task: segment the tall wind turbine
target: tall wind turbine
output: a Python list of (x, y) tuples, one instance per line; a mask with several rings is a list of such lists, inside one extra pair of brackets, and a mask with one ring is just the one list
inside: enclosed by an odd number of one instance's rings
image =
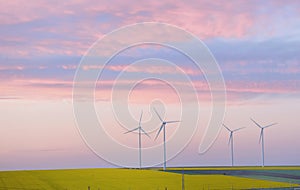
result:
[(141, 146), (141, 134), (142, 132), (148, 136), (150, 139), (150, 137), (146, 132), (141, 126), (141, 123), (143, 112), (142, 110), (140, 117), (139, 124), (137, 128), (131, 130), (124, 133), (125, 134), (138, 130), (139, 132), (139, 142), (138, 140), (139, 146), (139, 167), (141, 170), (142, 165), (142, 161)]
[(256, 122), (256, 121), (251, 118), (250, 118), (255, 125), (259, 127), (261, 131), (260, 134), (259, 143), (261, 143), (262, 147), (261, 146), (262, 152), (262, 167), (264, 167), (264, 129), (272, 126), (277, 124), (278, 123), (274, 123), (266, 126), (262, 126)]
[(229, 129), (226, 125), (225, 127), (225, 124), (222, 125), (230, 132), (230, 135), (228, 143), (229, 144), (231, 145), (231, 162), (233, 167), (234, 165), (234, 153), (233, 136), (234, 132), (238, 131), (246, 127), (239, 128), (234, 130)]
[(164, 121), (158, 113), (156, 109), (154, 107), (154, 110), (158, 117), (162, 123), (160, 128), (155, 138), (155, 140), (156, 140), (163, 128), (163, 133), (164, 149), (164, 164), (163, 169), (166, 170), (166, 134), (165, 130), (166, 132), (165, 128), (166, 124), (179, 122), (181, 121)]

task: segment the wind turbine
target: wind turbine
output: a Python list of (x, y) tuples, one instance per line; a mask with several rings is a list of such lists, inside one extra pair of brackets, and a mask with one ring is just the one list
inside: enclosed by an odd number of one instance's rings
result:
[(262, 150), (262, 167), (264, 167), (264, 129), (272, 126), (278, 124), (276, 123), (271, 124), (264, 126), (262, 126), (256, 122), (256, 121), (251, 118), (250, 118), (255, 125), (259, 127), (261, 131), (260, 134), (259, 143), (261, 143), (262, 147), (261, 146)]
[(228, 143), (229, 144), (231, 145), (231, 162), (233, 167), (234, 165), (234, 150), (233, 145), (234, 147), (233, 142), (233, 136), (234, 132), (238, 131), (246, 127), (239, 128), (234, 130), (229, 129), (224, 123), (223, 125), (230, 133), (230, 135)]
[(140, 117), (139, 124), (137, 128), (131, 130), (124, 133), (125, 134), (138, 130), (139, 132), (139, 143), (138, 141), (139, 145), (139, 167), (141, 170), (142, 165), (142, 161), (141, 146), (141, 132), (142, 132), (148, 136), (150, 139), (150, 137), (146, 132), (141, 126), (141, 123), (143, 112), (142, 110)]
[(156, 140), (163, 128), (163, 133), (164, 149), (164, 163), (163, 170), (166, 170), (166, 132), (165, 128), (166, 124), (170, 123), (174, 123), (179, 122), (181, 121), (164, 121), (158, 113), (156, 109), (154, 107), (154, 110), (158, 117), (162, 123), (160, 128), (155, 138), (155, 140)]

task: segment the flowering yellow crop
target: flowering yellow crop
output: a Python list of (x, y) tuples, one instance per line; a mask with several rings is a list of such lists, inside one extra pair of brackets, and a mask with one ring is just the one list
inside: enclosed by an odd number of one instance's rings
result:
[[(0, 189), (43, 189), (48, 190), (52, 189), (69, 190), (87, 190), (89, 186), (91, 190), (108, 190), (112, 189), (117, 190), (142, 190), (151, 189), (156, 190), (158, 189), (163, 190), (166, 188), (169, 190), (180, 190), (181, 188), (182, 175), (176, 173), (164, 172), (156, 170), (118, 169), (76, 169), (72, 170), (46, 170), (24, 171), (6, 171), (0, 172)], [(202, 189), (231, 189), (232, 187), (235, 189), (240, 189), (268, 187), (290, 187), (292, 184), (286, 183), (276, 182), (239, 177), (228, 176), (224, 175), (184, 175), (185, 187), (186, 190)]]

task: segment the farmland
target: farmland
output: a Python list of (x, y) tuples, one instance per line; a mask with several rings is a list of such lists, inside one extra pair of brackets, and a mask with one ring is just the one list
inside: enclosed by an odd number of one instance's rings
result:
[[(65, 190), (66, 189), (82, 190), (90, 188), (91, 190), (106, 189), (129, 189), (133, 190), (142, 189), (165, 189), (166, 187), (169, 189), (181, 189), (182, 175), (181, 173), (175, 173), (182, 168), (171, 168), (170, 171), (164, 172), (157, 169), (146, 169), (142, 170), (132, 169), (102, 168), (104, 169), (80, 169), (58, 170), (37, 170), (15, 171), (4, 171), (0, 172), (0, 189), (50, 189), (48, 190), (59, 189)], [(185, 189), (232, 189), (268, 188), (298, 186), (297, 185), (285, 182), (274, 181), (273, 179), (252, 177), (250, 176), (243, 176), (216, 174), (209, 174), (187, 173), (184, 176)], [(233, 169), (238, 170), (262, 170), (258, 167), (253, 167), (251, 168), (185, 168), (185, 172), (187, 171), (214, 170), (218, 169), (219, 171), (224, 170), (228, 171)], [(276, 167), (272, 168), (265, 168), (264, 171), (271, 171), (285, 173), (293, 170), (295, 175), (299, 174), (299, 168), (289, 168)]]

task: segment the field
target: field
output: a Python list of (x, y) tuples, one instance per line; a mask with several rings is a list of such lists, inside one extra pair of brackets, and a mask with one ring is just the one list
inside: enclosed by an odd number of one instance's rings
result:
[[(157, 169), (147, 169), (143, 170), (131, 169), (83, 169), (61, 170), (49, 170), (15, 171), (4, 171), (0, 172), (0, 189), (24, 189), (33, 190), (41, 189), (82, 190), (88, 189), (89, 185), (91, 190), (100, 190), (112, 189), (119, 190), (129, 189), (133, 190), (144, 189), (151, 189), (155, 190), (159, 189), (163, 190), (167, 187), (168, 190), (177, 190), (181, 189), (182, 176), (181, 172), (181, 168), (172, 168), (169, 172), (164, 172)], [(297, 184), (282, 182), (270, 181), (275, 180), (267, 177), (265, 179), (255, 176), (241, 176), (218, 174), (209, 174), (187, 173), (184, 176), (185, 190), (204, 189), (240, 189), (263, 188), (272, 188), (298, 186)], [(262, 170), (261, 168), (257, 167), (245, 168), (186, 168), (184, 172), (195, 171), (200, 171), (217, 170), (221, 171), (240, 170)], [(299, 175), (300, 168), (291, 168), (275, 167), (273, 168), (264, 168), (264, 171), (270, 171), (288, 173), (288, 171), (294, 171), (294, 175)]]

